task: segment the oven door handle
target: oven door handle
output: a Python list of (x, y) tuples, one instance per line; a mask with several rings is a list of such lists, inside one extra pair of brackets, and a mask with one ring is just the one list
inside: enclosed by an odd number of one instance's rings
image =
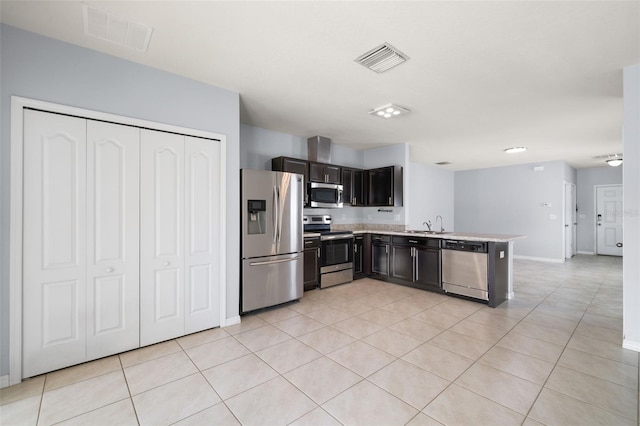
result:
[(333, 235), (329, 235), (327, 236), (321, 236), (321, 241), (333, 240), (340, 239), (351, 239), (354, 237), (351, 235), (346, 236), (344, 235), (339, 235), (331, 236)]
[(270, 261), (254, 262), (250, 262), (250, 266), (257, 266), (273, 264), (288, 262), (294, 261), (298, 259), (300, 257), (296, 256), (295, 257), (287, 259), (283, 259)]

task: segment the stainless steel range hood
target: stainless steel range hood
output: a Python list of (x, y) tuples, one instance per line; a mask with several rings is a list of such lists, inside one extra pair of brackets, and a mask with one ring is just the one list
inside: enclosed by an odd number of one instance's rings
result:
[(308, 160), (311, 161), (323, 163), (331, 163), (331, 139), (326, 137), (319, 136), (315, 136), (307, 139), (308, 145)]

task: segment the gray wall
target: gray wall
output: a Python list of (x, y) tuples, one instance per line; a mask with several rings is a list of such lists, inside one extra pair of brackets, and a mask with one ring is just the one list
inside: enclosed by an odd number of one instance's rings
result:
[(408, 225), (410, 229), (427, 229), (422, 223), (430, 219), (434, 230), (439, 230), (440, 223), (436, 224), (436, 216), (440, 215), (443, 219), (442, 223), (447, 231), (454, 231), (454, 172), (436, 167), (410, 162), (411, 179), (408, 183), (408, 197), (410, 201), (410, 209), (408, 213)]
[(623, 171), (624, 200), (624, 240), (623, 255), (626, 260), (623, 264), (623, 330), (625, 346), (640, 352), (640, 264), (638, 260), (640, 256), (640, 64), (624, 68), (624, 126), (623, 130), (624, 138), (624, 156), (625, 167)]
[[(455, 229), (459, 232), (476, 232), (526, 235), (526, 239), (515, 241), (514, 254), (518, 256), (560, 261), (564, 260), (563, 235), (563, 205), (564, 181), (571, 179), (573, 174), (563, 161), (549, 162), (455, 172), (454, 201)], [(543, 171), (534, 171), (535, 166), (545, 167)], [(551, 203), (551, 207), (544, 207), (542, 203)]]
[(605, 167), (577, 169), (577, 204), (578, 208), (577, 217), (578, 222), (577, 231), (577, 249), (579, 253), (594, 254), (596, 250), (595, 245), (595, 185), (622, 184), (623, 166), (617, 167), (613, 167), (605, 166)]
[(2, 129), (0, 135), (0, 186), (1, 190), (0, 209), (0, 240), (2, 244), (0, 263), (0, 358), (0, 376), (8, 374), (9, 334), (9, 285), (8, 276), (9, 244), (10, 108), (10, 96), (14, 95), (82, 108), (224, 134), (227, 136), (227, 231), (229, 235), (227, 249), (227, 317), (238, 316), (239, 296), (239, 284), (238, 241), (234, 236), (239, 234), (239, 201), (237, 189), (239, 185), (239, 94), (144, 66), (44, 37), (9, 26), (0, 25), (0, 76), (0, 100)]

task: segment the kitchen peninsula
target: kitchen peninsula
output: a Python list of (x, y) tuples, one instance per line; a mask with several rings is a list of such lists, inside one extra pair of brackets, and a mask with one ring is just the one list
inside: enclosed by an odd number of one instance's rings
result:
[(402, 230), (399, 226), (369, 225), (334, 225), (331, 229), (352, 231), (357, 238), (363, 239), (360, 247), (354, 246), (354, 270), (361, 269), (371, 278), (442, 293), (461, 296), (485, 302), (491, 307), (495, 307), (504, 301), (513, 297), (513, 261), (512, 257), (514, 241), (525, 237), (521, 235), (457, 232), (435, 232)]

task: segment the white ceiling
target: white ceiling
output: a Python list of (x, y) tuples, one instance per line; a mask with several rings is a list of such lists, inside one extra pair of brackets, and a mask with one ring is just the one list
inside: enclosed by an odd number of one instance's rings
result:
[[(136, 52), (84, 34), (81, 1), (0, 1), (1, 22), (241, 93), (241, 122), (302, 137), (325, 135), (336, 143), (359, 149), (409, 142), (411, 160), (428, 164), (447, 160), (454, 163), (444, 168), (456, 170), (563, 159), (576, 168), (604, 165), (603, 160), (593, 160), (593, 156), (622, 152), (622, 68), (640, 62), (640, 1), (294, 1), (282, 2), (260, 1), (84, 1), (90, 5), (154, 28), (148, 52)], [(409, 61), (380, 75), (354, 62), (356, 57), (386, 41), (410, 56)], [(390, 121), (368, 115), (369, 110), (391, 102), (411, 109), (411, 114)], [(526, 145), (530, 150), (522, 154), (504, 154), (504, 148)]]

